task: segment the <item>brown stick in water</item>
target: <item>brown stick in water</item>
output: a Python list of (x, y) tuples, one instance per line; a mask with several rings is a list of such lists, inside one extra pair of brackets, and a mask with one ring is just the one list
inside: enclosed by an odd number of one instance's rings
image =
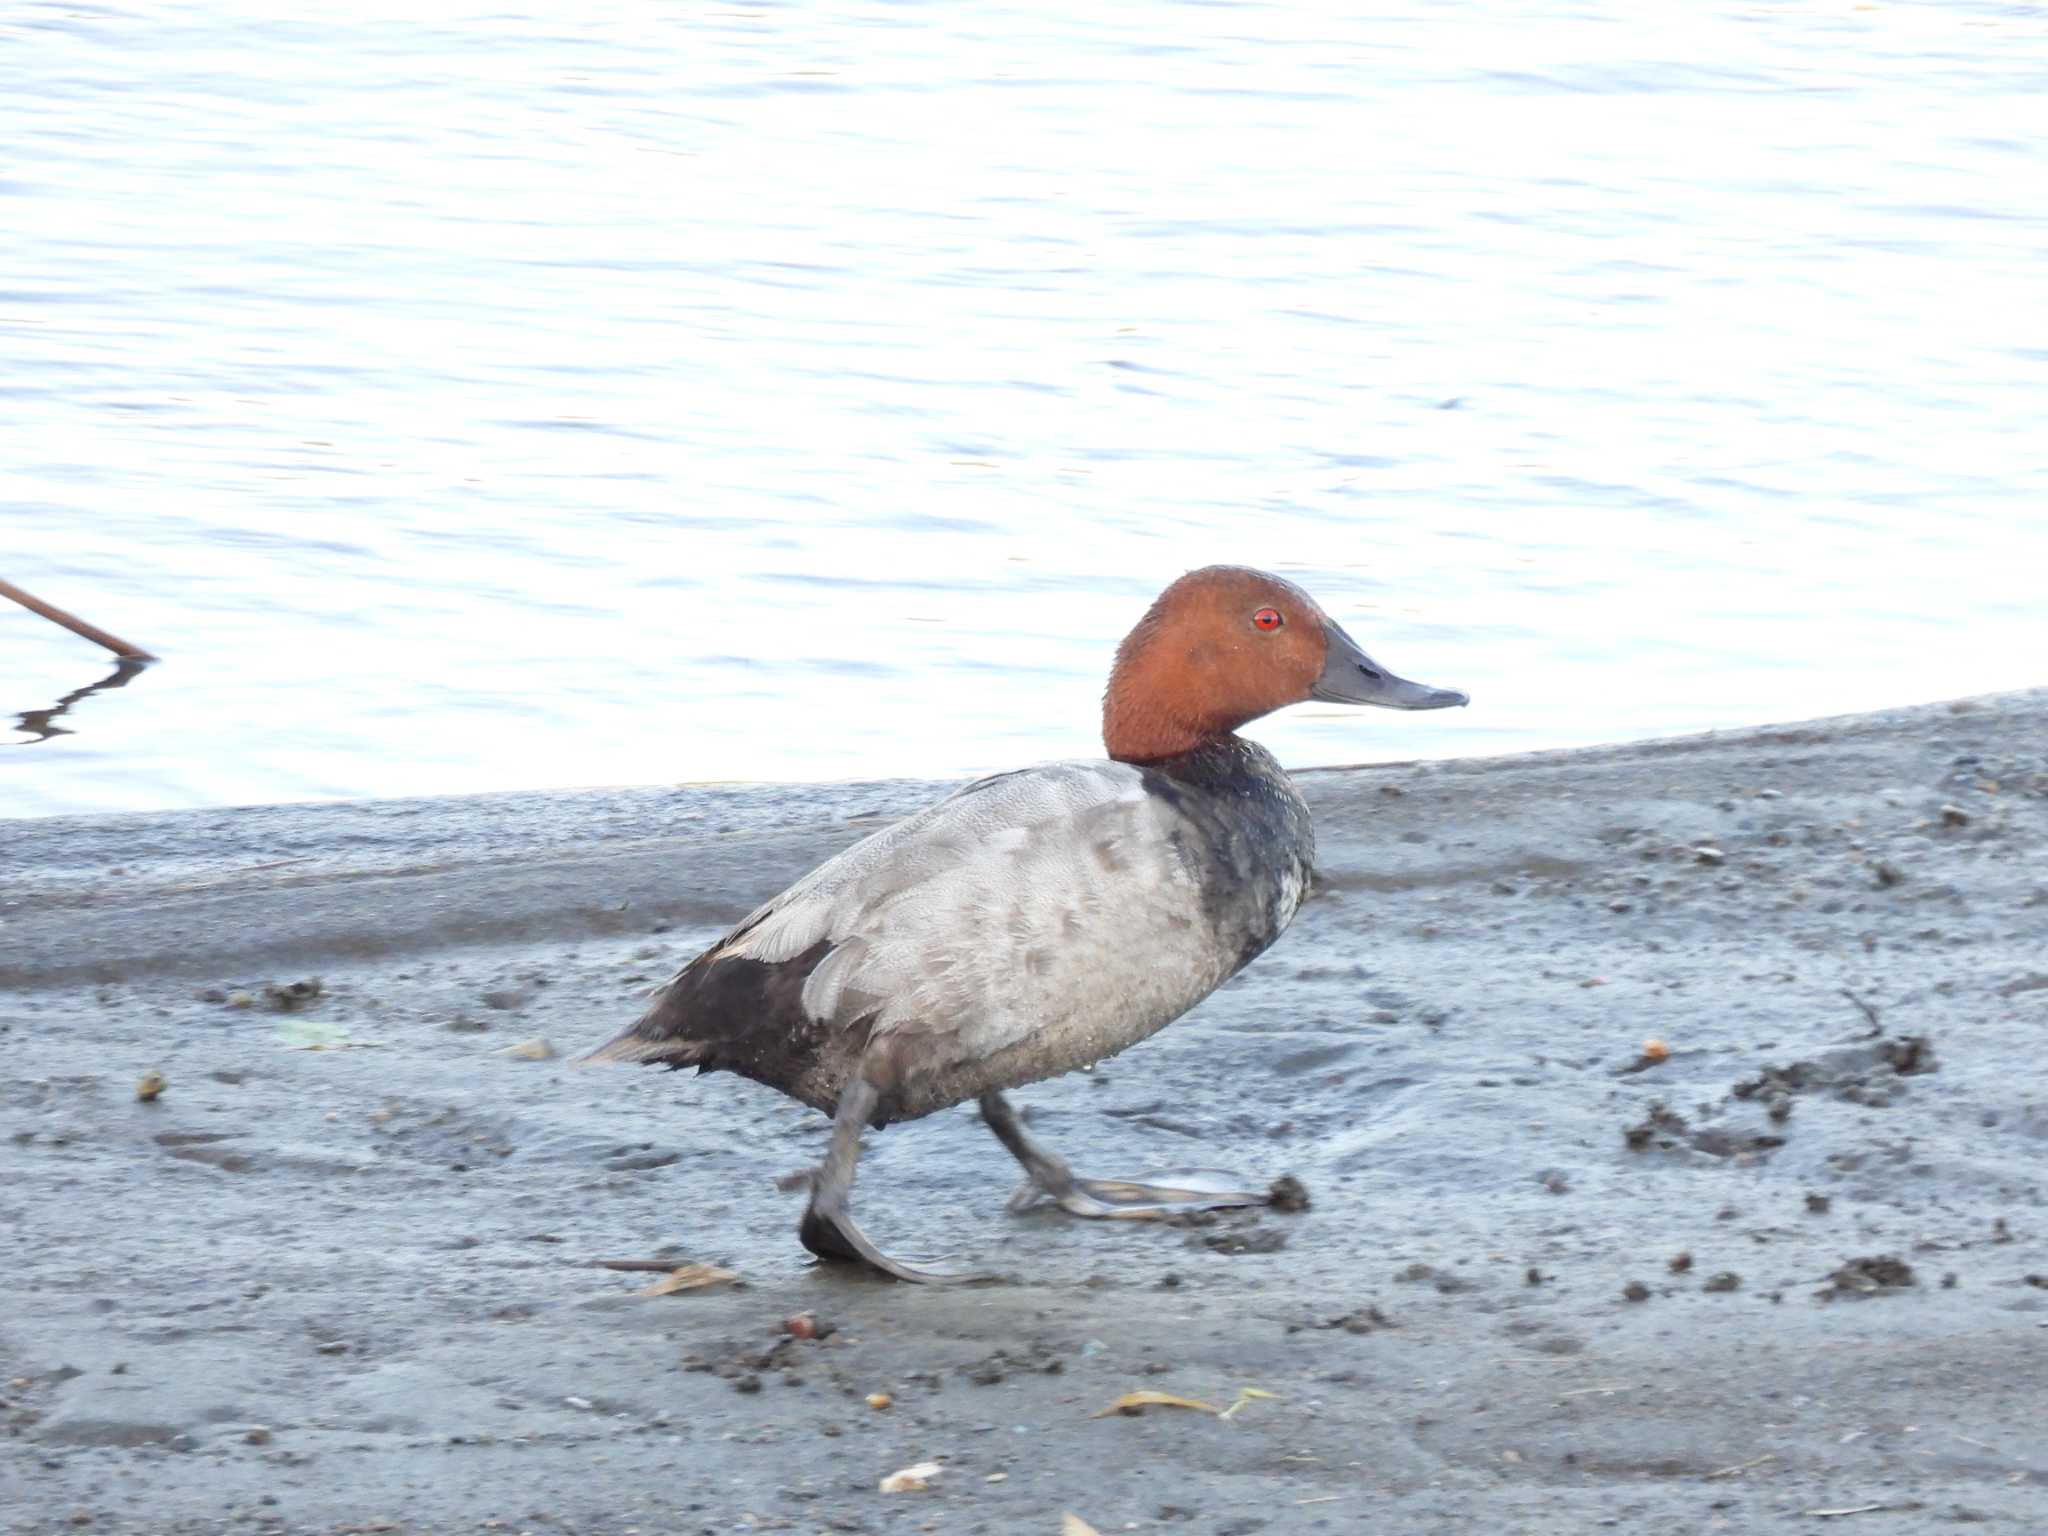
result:
[(80, 636), (104, 647), (119, 657), (144, 661), (157, 660), (152, 654), (38, 598), (0, 578), (0, 597), (8, 598)]

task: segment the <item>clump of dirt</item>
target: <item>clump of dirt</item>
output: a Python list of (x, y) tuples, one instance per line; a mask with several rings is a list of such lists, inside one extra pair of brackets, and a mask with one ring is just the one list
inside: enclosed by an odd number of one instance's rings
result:
[(1197, 1246), (1228, 1255), (1255, 1255), (1276, 1253), (1287, 1245), (1290, 1235), (1281, 1229), (1238, 1226), (1221, 1230), (1190, 1234), (1185, 1241), (1189, 1247)]
[(317, 1001), (323, 995), (323, 983), (317, 976), (282, 984), (273, 982), (265, 984), (262, 994), (264, 1006), (271, 1011), (290, 1012), (302, 1010)]
[(1291, 1174), (1286, 1174), (1273, 1181), (1268, 1194), (1268, 1203), (1270, 1207), (1283, 1213), (1293, 1214), (1308, 1211), (1312, 1205), (1309, 1192), (1302, 1180)]
[[(794, 1372), (806, 1353), (837, 1330), (833, 1325), (819, 1323), (807, 1312), (785, 1320), (778, 1335), (764, 1345), (753, 1340), (716, 1342), (683, 1357), (680, 1363), (682, 1370), (712, 1374), (732, 1384), (735, 1390), (745, 1393), (760, 1391), (762, 1373), (781, 1372), (785, 1381), (793, 1383), (802, 1379)], [(809, 1332), (796, 1324), (799, 1318), (811, 1319)]]
[(1900, 1076), (1921, 1075), (1939, 1070), (1930, 1036), (1908, 1035), (1880, 1041), (1876, 1047), (1881, 1059)]
[(998, 1348), (982, 1359), (955, 1367), (956, 1372), (975, 1385), (988, 1386), (999, 1384), (1011, 1375), (1024, 1374), (1056, 1375), (1065, 1371), (1064, 1354), (1045, 1341), (1037, 1340), (1022, 1346)]
[(1785, 1137), (1767, 1133), (1737, 1133), (1718, 1127), (1701, 1127), (1693, 1132), (1689, 1139), (1693, 1149), (1711, 1156), (1729, 1158), (1773, 1150), (1785, 1144)]
[(1377, 1305), (1369, 1303), (1341, 1314), (1326, 1318), (1290, 1323), (1285, 1328), (1289, 1334), (1307, 1330), (1342, 1331), (1356, 1335), (1365, 1335), (1393, 1328), (1395, 1324)]
[(1672, 1110), (1661, 1100), (1652, 1102), (1642, 1120), (1634, 1125), (1624, 1128), (1623, 1134), (1629, 1150), (1642, 1151), (1654, 1144), (1668, 1150), (1676, 1150), (1689, 1131), (1689, 1124), (1683, 1116)]
[(1846, 1262), (1830, 1275), (1828, 1284), (1816, 1294), (1821, 1300), (1858, 1299), (1915, 1286), (1917, 1282), (1912, 1268), (1896, 1256), (1881, 1255), (1856, 1258)]

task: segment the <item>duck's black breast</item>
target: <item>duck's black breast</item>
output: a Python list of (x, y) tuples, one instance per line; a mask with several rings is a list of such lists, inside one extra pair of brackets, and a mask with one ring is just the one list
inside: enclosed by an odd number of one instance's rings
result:
[(1177, 756), (1141, 765), (1146, 789), (1176, 812), (1175, 848), (1199, 890), (1203, 913), (1220, 943), (1237, 956), (1231, 970), (1241, 969), (1279, 937), (1292, 919), (1307, 890), (1315, 861), (1313, 827), (1308, 807), (1278, 763), (1261, 745), (1229, 736)]

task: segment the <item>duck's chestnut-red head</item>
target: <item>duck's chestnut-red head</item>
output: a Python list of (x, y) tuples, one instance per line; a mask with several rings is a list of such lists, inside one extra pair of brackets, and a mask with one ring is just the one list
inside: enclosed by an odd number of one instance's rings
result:
[(1284, 706), (1309, 700), (1410, 709), (1435, 709), (1468, 703), (1466, 694), (1410, 683), (1379, 666), (1302, 589), (1279, 577), (1245, 567), (1213, 566), (1191, 572), (1169, 585), (1119, 647), (1104, 700), (1104, 742), (1112, 759), (1144, 763), (1172, 757), (1227, 736), (1243, 725)]

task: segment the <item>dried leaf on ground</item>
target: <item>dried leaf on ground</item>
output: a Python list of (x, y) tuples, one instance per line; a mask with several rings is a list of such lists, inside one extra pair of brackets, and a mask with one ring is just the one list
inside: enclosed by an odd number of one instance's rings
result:
[(536, 1037), (499, 1050), (495, 1054), (515, 1059), (536, 1061), (552, 1059), (558, 1054), (547, 1040)]
[(1229, 1420), (1249, 1403), (1255, 1400), (1279, 1401), (1277, 1394), (1257, 1388), (1240, 1387), (1236, 1398), (1230, 1406), (1219, 1413), (1219, 1418)]
[(1143, 1390), (1126, 1393), (1092, 1416), (1098, 1418), (1116, 1414), (1135, 1415), (1148, 1407), (1176, 1408), (1201, 1412), (1220, 1417), (1223, 1411), (1210, 1403), (1158, 1391)]
[(274, 1036), (280, 1043), (295, 1049), (311, 1050), (338, 1049), (350, 1044), (346, 1028), (334, 1022), (314, 1019), (296, 1018), (277, 1025)]
[(638, 1296), (653, 1297), (706, 1288), (735, 1281), (738, 1277), (735, 1272), (711, 1264), (694, 1262), (676, 1267), (660, 1279), (636, 1292)]
[(942, 1467), (934, 1462), (922, 1462), (898, 1470), (881, 1479), (879, 1485), (879, 1490), (884, 1493), (895, 1493), (923, 1491), (929, 1487), (930, 1481), (940, 1475)]
[(1061, 1536), (1100, 1536), (1100, 1532), (1094, 1527), (1071, 1512), (1063, 1513), (1061, 1528)]

